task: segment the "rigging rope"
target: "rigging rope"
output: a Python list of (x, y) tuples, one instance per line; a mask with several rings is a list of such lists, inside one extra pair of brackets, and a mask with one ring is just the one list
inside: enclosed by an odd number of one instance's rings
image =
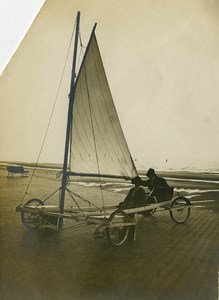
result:
[(102, 211), (102, 209), (90, 201), (77, 194), (76, 193), (71, 191), (71, 190), (68, 189), (68, 191), (67, 189), (68, 193), (76, 196), (81, 200), (87, 203), (91, 206), (97, 207), (96, 208), (100, 211)]
[(84, 53), (83, 49), (86, 49), (85, 45), (84, 47), (83, 45), (80, 30), (79, 32), (79, 40), (81, 49), (80, 47), (80, 53), (79, 53), (77, 65), (78, 67), (77, 74), (78, 72), (80, 67), (80, 63), (78, 62), (81, 60), (81, 56), (83, 60)]
[(77, 202), (74, 198), (70, 190), (67, 189), (67, 191), (74, 202), (78, 208), (82, 213), (85, 218), (85, 215), (83, 211), (80, 207)]
[(33, 178), (35, 172), (41, 155), (43, 150), (44, 146), (48, 133), (52, 119), (56, 105), (60, 90), (64, 75), (65, 69), (66, 69), (67, 61), (69, 56), (70, 50), (72, 43), (73, 38), (75, 31), (76, 25), (76, 21), (71, 35), (70, 41), (67, 52), (63, 69), (59, 83), (55, 97), (54, 103), (52, 109), (46, 130), (42, 143), (38, 156), (31, 175), (29, 182), (21, 200), (21, 205), (23, 202), (25, 197), (28, 193), (29, 188)]

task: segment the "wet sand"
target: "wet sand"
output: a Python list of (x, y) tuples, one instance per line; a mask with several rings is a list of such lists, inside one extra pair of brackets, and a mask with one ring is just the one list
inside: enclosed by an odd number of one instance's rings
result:
[[(15, 212), (15, 207), (20, 203), (29, 181), (30, 175), (26, 178), (19, 175), (8, 179), (6, 170), (0, 170), (0, 203), (1, 211), (0, 234), (1, 239), (0, 244), (1, 269), (0, 294), (0, 299), (67, 299), (164, 299), (198, 299), (218, 300), (219, 222), (219, 192), (215, 183), (208, 182), (208, 187), (203, 187), (205, 183), (198, 182), (194, 183), (188, 180), (172, 182), (178, 184), (177, 189), (189, 197), (194, 204), (190, 219), (186, 224), (178, 225), (171, 220), (168, 211), (161, 211), (148, 218), (138, 217), (136, 244), (126, 244), (118, 248), (112, 248), (105, 239), (94, 239), (93, 235), (95, 228), (90, 226), (81, 225), (73, 221), (65, 221), (63, 231), (53, 230), (47, 228), (32, 232), (26, 230), (21, 223), (19, 214)], [(44, 198), (60, 187), (60, 180), (54, 176), (55, 172), (49, 171), (41, 171), (36, 173), (24, 201), (34, 197)], [(105, 205), (117, 203), (122, 200), (130, 186), (128, 182), (124, 184), (112, 181), (110, 186), (103, 186), (104, 201)], [(80, 185), (81, 179), (70, 185), (70, 189), (86, 198), (88, 198), (98, 204), (102, 204), (102, 197), (98, 187), (93, 184), (89, 187)], [(49, 199), (50, 203), (57, 203), (58, 193)], [(66, 205), (72, 206), (72, 199), (67, 196)], [(89, 179), (82, 181), (89, 186)]]

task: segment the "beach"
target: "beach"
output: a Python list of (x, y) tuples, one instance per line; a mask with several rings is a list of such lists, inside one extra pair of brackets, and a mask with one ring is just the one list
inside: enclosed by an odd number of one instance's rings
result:
[[(180, 225), (172, 221), (168, 211), (160, 210), (152, 216), (145, 218), (138, 216), (136, 240), (134, 244), (128, 242), (120, 247), (111, 247), (106, 239), (94, 239), (95, 227), (86, 225), (70, 220), (65, 220), (63, 229), (42, 228), (36, 231), (29, 231), (23, 227), (20, 218), (20, 214), (15, 211), (17, 205), (32, 198), (46, 199), (52, 192), (57, 191), (53, 196), (48, 199), (49, 204), (57, 205), (59, 197), (60, 177), (56, 178), (57, 171), (45, 169), (36, 171), (27, 190), (32, 171), (30, 168), (28, 177), (21, 177), (18, 173), (12, 178), (8, 178), (6, 170), (3, 166), (0, 170), (0, 202), (1, 212), (0, 235), (1, 278), (0, 299), (67, 299), (159, 299), (163, 300), (176, 299), (209, 299), (218, 300), (219, 232), (219, 182), (217, 174), (186, 175), (165, 173), (165, 177), (170, 185), (175, 187), (174, 191), (189, 198), (193, 205), (191, 215), (187, 223)], [(103, 179), (100, 190), (98, 179), (80, 178), (73, 178), (68, 188), (96, 205), (107, 205), (116, 204), (123, 200), (131, 186), (129, 181)], [(75, 204), (71, 197), (67, 195), (65, 205), (70, 207)], [(88, 204), (80, 198), (79, 205)]]

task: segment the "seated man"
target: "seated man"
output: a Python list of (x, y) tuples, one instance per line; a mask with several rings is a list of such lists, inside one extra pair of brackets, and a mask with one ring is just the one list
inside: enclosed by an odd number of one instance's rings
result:
[(125, 198), (123, 202), (120, 203), (118, 207), (119, 209), (123, 209), (134, 208), (143, 206), (147, 205), (146, 200), (146, 196), (144, 188), (143, 188), (140, 186), (141, 180), (139, 176), (132, 178), (131, 182), (135, 185), (133, 188), (131, 188), (129, 192)]
[(143, 186), (148, 187), (151, 192), (150, 195), (150, 197), (154, 197), (155, 196), (157, 200), (157, 202), (161, 202), (170, 200), (172, 197), (173, 193), (173, 189), (170, 187), (168, 185), (165, 179), (161, 177), (158, 177), (155, 172), (154, 169), (150, 168), (146, 174), (147, 178), (148, 177), (150, 178), (147, 180), (140, 180), (140, 185)]

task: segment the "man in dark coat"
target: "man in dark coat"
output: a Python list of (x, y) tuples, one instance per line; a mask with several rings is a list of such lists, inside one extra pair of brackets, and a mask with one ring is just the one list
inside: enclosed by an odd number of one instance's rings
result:
[(158, 177), (155, 172), (154, 169), (150, 168), (146, 174), (146, 176), (150, 179), (146, 180), (142, 180), (140, 181), (140, 185), (143, 186), (148, 187), (151, 192), (150, 193), (150, 197), (154, 197), (155, 196), (157, 200), (157, 202), (161, 202), (169, 200), (172, 198), (173, 190), (173, 189), (169, 187), (165, 179), (161, 177)]
[(124, 201), (119, 204), (118, 208), (121, 209), (134, 208), (146, 205), (146, 196), (144, 188), (141, 187), (140, 184), (142, 181), (140, 177), (139, 176), (135, 176), (137, 177), (132, 178), (131, 182), (135, 185), (133, 188), (131, 188), (124, 200)]

